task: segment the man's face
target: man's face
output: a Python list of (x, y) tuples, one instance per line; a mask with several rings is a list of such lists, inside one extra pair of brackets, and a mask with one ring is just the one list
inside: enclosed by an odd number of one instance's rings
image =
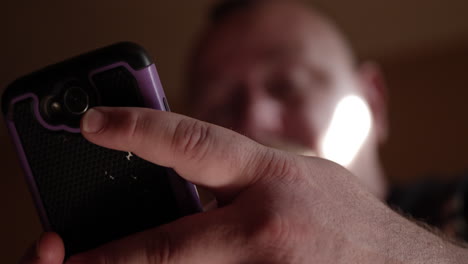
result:
[[(359, 84), (346, 46), (336, 34), (320, 20), (303, 11), (282, 9), (277, 11), (273, 5), (260, 11), (234, 14), (210, 31), (195, 64), (193, 83), (198, 94), (194, 104), (193, 113), (197, 118), (235, 130), (263, 144), (296, 152), (326, 156), (326, 140), (337, 114), (339, 103), (353, 95), (361, 95)], [(363, 105), (356, 115), (368, 115), (367, 108)], [(344, 107), (341, 112), (355, 111)], [(363, 127), (362, 133), (367, 133)]]

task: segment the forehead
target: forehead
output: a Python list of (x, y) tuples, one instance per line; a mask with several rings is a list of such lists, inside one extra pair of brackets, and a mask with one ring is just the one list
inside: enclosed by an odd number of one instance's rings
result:
[(196, 62), (196, 66), (202, 75), (216, 75), (219, 71), (240, 70), (247, 65), (251, 65), (255, 63), (264, 63), (279, 62), (284, 63), (293, 62), (309, 64), (313, 67), (334, 67), (347, 64), (349, 60), (345, 44), (341, 40), (337, 33), (323, 18), (302, 7), (291, 5), (272, 4), (248, 10), (240, 10), (222, 20), (219, 25), (214, 25), (207, 33), (203, 42)]

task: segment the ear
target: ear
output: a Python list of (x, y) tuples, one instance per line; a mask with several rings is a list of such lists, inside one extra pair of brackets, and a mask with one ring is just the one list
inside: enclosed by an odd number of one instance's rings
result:
[(388, 134), (388, 130), (387, 107), (388, 97), (385, 80), (379, 66), (373, 62), (365, 62), (359, 67), (358, 72), (359, 77), (363, 90), (363, 94), (368, 103), (373, 116), (374, 125), (376, 129), (378, 142), (382, 143), (386, 141)]

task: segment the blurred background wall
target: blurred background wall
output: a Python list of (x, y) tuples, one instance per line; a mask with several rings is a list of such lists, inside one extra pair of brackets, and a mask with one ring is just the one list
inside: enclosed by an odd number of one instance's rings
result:
[[(468, 0), (421, 0), (405, 1), (361, 0), (351, 1), (329, 0), (309, 0), (333, 17), (349, 37), (359, 57), (363, 59), (373, 59), (381, 65), (386, 77), (389, 89), (389, 107), (390, 135), (388, 143), (382, 148), (382, 158), (386, 172), (392, 182), (406, 182), (431, 174), (454, 174), (468, 169), (468, 126), (467, 117), (468, 105), (465, 101), (468, 97)], [(204, 21), (205, 15), (213, 0), (185, 1), (169, 1), (143, 0), (84, 1), (1, 1), (0, 9), (0, 92), (16, 77), (79, 53), (122, 40), (134, 41), (144, 46), (154, 56), (167, 96), (174, 111), (185, 113), (183, 102), (184, 63), (194, 38)], [(7, 137), (4, 123), (0, 122), (0, 259), (2, 263), (16, 262), (26, 247), (42, 232), (35, 212), (11, 143)]]

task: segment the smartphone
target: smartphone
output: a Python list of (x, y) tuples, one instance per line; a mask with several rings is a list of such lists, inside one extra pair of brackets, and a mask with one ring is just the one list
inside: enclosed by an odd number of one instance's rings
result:
[(7, 87), (2, 97), (2, 109), (8, 129), (15, 146), (39, 215), (45, 230), (57, 232), (64, 241), (67, 256), (94, 248), (107, 242), (172, 221), (183, 216), (202, 211), (195, 187), (176, 174), (172, 169), (159, 166), (143, 160), (132, 153), (107, 149), (90, 143), (81, 135), (79, 126), (81, 117), (89, 109), (96, 106), (129, 107), (146, 107), (166, 111), (170, 110), (154, 64), (145, 50), (137, 44), (124, 42), (99, 49), (50, 66), (20, 78)]

